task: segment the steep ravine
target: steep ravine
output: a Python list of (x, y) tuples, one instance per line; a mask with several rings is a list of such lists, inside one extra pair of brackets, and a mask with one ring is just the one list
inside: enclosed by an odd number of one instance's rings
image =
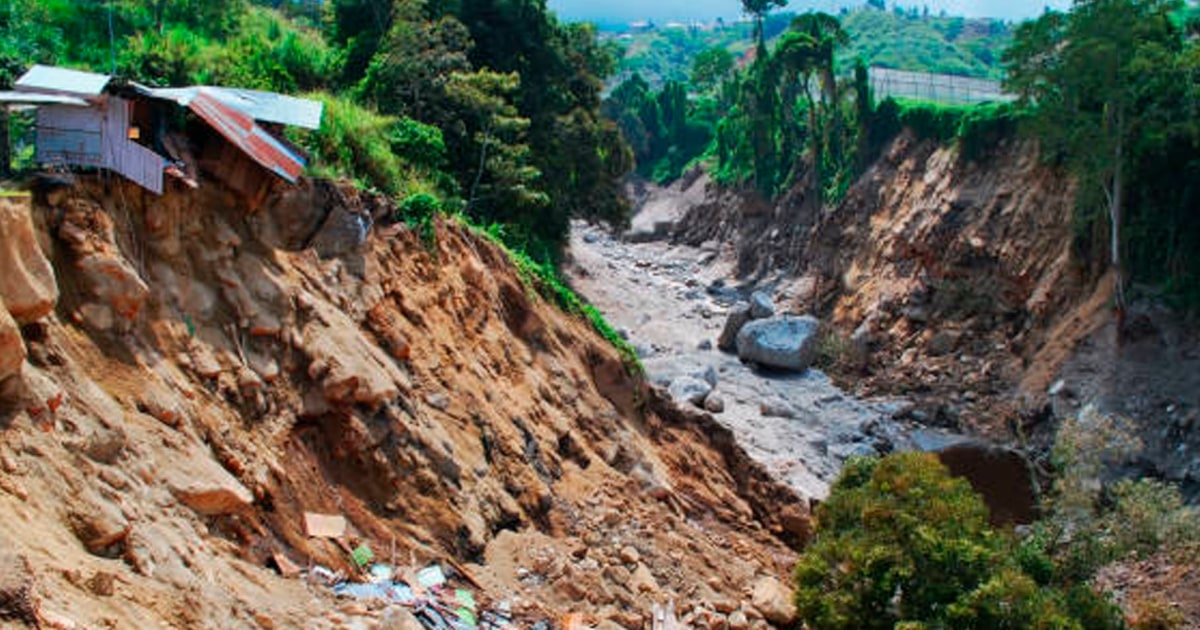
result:
[[(73, 186), (46, 188), (31, 198), (1, 199), (9, 312), (31, 294), (38, 307), (18, 322), (0, 321), (0, 343), (5, 349), (0, 445), (0, 618), (50, 627), (363, 627), (396, 622), (396, 606), (335, 600), (326, 587), (275, 574), (273, 553), (300, 565), (351, 571), (346, 549), (304, 534), (304, 512), (345, 515), (354, 540), (369, 543), (379, 559), (412, 569), (436, 561), (473, 579), (481, 603), (509, 602), (521, 627), (575, 613), (598, 627), (643, 628), (654, 604), (674, 603), (681, 616), (702, 627), (721, 627), (732, 614), (759, 628), (779, 615), (770, 603), (809, 530), (806, 502), (746, 455), (729, 431), (630, 378), (616, 353), (587, 326), (534, 296), (496, 246), (463, 226), (441, 221), (431, 243), (404, 227), (383, 225), (390, 208), (378, 199), (317, 181), (284, 191), (255, 213), (214, 183), (155, 197), (119, 181), (82, 177)], [(41, 254), (52, 263), (53, 276), (36, 272)]]
[[(1069, 176), (1041, 161), (1036, 142), (1009, 138), (976, 160), (965, 159), (958, 149), (904, 133), (891, 142), (836, 206), (818, 206), (799, 185), (771, 204), (754, 195), (707, 186), (702, 178), (681, 183), (671, 215), (658, 231), (678, 246), (700, 247), (712, 261), (724, 261), (727, 286), (771, 289), (782, 309), (815, 314), (830, 325), (831, 374), (838, 385), (861, 397), (899, 397), (914, 403), (900, 414), (903, 419), (1046, 451), (1061, 419), (1093, 403), (1104, 412), (1127, 417), (1145, 448), (1129, 463), (1128, 470), (1177, 482), (1194, 498), (1200, 486), (1200, 331), (1192, 320), (1170, 309), (1153, 288), (1136, 286), (1122, 331), (1113, 313), (1112, 278), (1081, 262), (1072, 248), (1075, 187)], [(651, 200), (656, 208), (673, 207), (660, 198)]]

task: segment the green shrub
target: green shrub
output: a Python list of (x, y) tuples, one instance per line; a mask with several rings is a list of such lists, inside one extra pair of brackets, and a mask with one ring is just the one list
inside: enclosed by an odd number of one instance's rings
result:
[(1014, 629), (1039, 629), (1084, 630), (1084, 626), (1070, 615), (1059, 593), (1053, 590), (1040, 588), (1034, 580), (1019, 571), (1008, 569), (998, 573), (967, 595), (949, 606), (947, 616), (949, 627), (961, 630), (1010, 628)]
[(320, 168), (325, 169), (332, 175), (351, 178), (366, 188), (374, 188), (390, 195), (400, 194), (406, 179), (402, 163), (392, 150), (390, 135), (396, 120), (376, 113), (345, 99), (325, 93), (318, 93), (307, 96), (324, 103), (324, 112), (320, 129), (314, 132), (292, 128), (287, 129), (290, 138), (312, 154)]
[(962, 157), (969, 160), (982, 160), (1003, 138), (1016, 137), (1020, 123), (1027, 114), (1013, 105), (1001, 103), (989, 103), (974, 105), (953, 105), (917, 100), (887, 98), (878, 105), (872, 119), (869, 145), (873, 156), (903, 129), (908, 127), (919, 139), (930, 139), (943, 143), (958, 142)]
[(850, 459), (825, 502), (817, 511), (816, 538), (796, 564), (796, 604), (802, 620), (811, 628), (1098, 628), (1119, 627), (1114, 608), (1085, 588), (1051, 586), (1048, 561), (1038, 545), (1014, 548), (1013, 539), (989, 527), (987, 509), (965, 480), (950, 477), (944, 466), (931, 454), (904, 453), (877, 459)]
[(933, 455), (905, 453), (878, 460), (851, 460), (834, 486), (828, 500), (817, 511), (817, 538), (800, 559), (795, 570), (797, 607), (802, 618), (811, 626), (822, 628), (891, 628), (901, 621), (935, 621), (944, 617), (946, 607), (987, 580), (1000, 550), (998, 539), (987, 524), (987, 508), (964, 480), (952, 478)]

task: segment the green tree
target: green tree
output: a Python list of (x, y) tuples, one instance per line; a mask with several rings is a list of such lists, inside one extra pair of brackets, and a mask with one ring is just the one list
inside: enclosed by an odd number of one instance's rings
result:
[(730, 74), (734, 68), (734, 58), (727, 48), (719, 47), (712, 47), (701, 52), (693, 59), (690, 78), (692, 85), (698, 90), (704, 92), (710, 91), (721, 84)]
[(1124, 308), (1124, 265), (1122, 233), (1129, 196), (1131, 171), (1140, 155), (1162, 148), (1161, 140), (1169, 135), (1175, 112), (1165, 101), (1172, 92), (1169, 77), (1184, 41), (1172, 16), (1183, 6), (1176, 0), (1080, 0), (1068, 15), (1052, 12), (1018, 28), (1014, 44), (1004, 57), (1010, 75), (1006, 85), (1028, 105), (1036, 105), (1039, 136), (1051, 151), (1061, 152), (1083, 185), (1080, 197), (1084, 212), (1096, 206), (1104, 207), (1108, 229), (1108, 260), (1115, 274), (1118, 308)]
[(766, 16), (772, 9), (785, 7), (788, 0), (742, 0), (743, 10), (754, 17), (754, 40), (758, 47), (758, 51), (761, 53), (765, 51), (765, 41), (763, 25)]
[(524, 142), (530, 121), (520, 116), (511, 99), (519, 84), (519, 77), (514, 73), (504, 74), (484, 70), (470, 73), (452, 72), (446, 87), (447, 97), (463, 120), (463, 127), (473, 130), (468, 146), (477, 157), (470, 171), (469, 184), (466, 191), (467, 211), (485, 220), (533, 224), (524, 217), (546, 205), (549, 198), (537, 187), (541, 173), (531, 164), (528, 145)]
[(965, 480), (951, 477), (934, 455), (907, 452), (882, 458), (849, 460), (826, 501), (817, 511), (816, 537), (798, 561), (795, 571), (796, 602), (802, 622), (815, 629), (919, 628), (1024, 628), (1083, 629), (1085, 623), (1077, 610), (1090, 606), (1100, 612), (1086, 620), (1089, 628), (1107, 628), (1116, 623), (1110, 608), (1093, 606), (1094, 598), (1082, 594), (1076, 602), (1072, 593), (1049, 587), (1024, 571), (1007, 537), (989, 527), (987, 508)]
[(473, 43), (465, 26), (450, 15), (434, 21), (425, 20), (419, 4), (409, 4), (402, 12), (400, 8), (356, 88), (360, 97), (386, 113), (410, 116), (415, 119), (443, 125), (451, 114), (444, 90), (453, 73), (470, 71), (472, 66), (467, 57)]

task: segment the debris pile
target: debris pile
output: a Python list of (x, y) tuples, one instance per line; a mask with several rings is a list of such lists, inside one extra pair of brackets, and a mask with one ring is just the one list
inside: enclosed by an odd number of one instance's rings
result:
[(478, 582), (453, 561), (447, 561), (445, 569), (441, 563), (433, 562), (421, 568), (411, 553), (407, 566), (398, 566), (393, 542), (390, 562), (379, 562), (370, 543), (349, 534), (349, 524), (344, 516), (305, 512), (304, 517), (304, 532), (311, 538), (330, 539), (345, 551), (352, 570), (350, 574), (319, 565), (301, 571), (285, 554), (278, 552), (272, 555), (272, 562), (284, 578), (300, 578), (329, 589), (338, 597), (381, 607), (401, 606), (422, 626), (434, 630), (500, 629), (513, 626), (512, 604), (507, 601), (498, 602), (495, 606), (482, 610), (475, 591), (467, 587), (479, 588)]

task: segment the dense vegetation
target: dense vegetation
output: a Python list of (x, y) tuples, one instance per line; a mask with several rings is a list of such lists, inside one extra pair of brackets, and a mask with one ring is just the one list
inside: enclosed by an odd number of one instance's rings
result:
[(930, 15), (927, 9), (904, 9), (897, 6), (889, 10), (866, 8), (849, 12), (841, 17), (844, 28), (851, 36), (843, 55), (843, 67), (847, 72), (853, 60), (862, 59), (869, 65), (903, 70), (940, 73), (994, 79), (1002, 78), (1001, 54), (1010, 44), (1013, 29), (1007, 23), (995, 20)]
[(539, 0), (467, 0), (451, 3), (421, 0), (338, 0), (322, 3), (178, 0), (90, 2), (59, 0), (13, 0), (0, 15), (0, 85), (7, 85), (32, 62), (54, 63), (106, 72), (155, 85), (215, 83), (288, 92), (313, 91), (330, 107), (325, 126), (316, 138), (298, 138), (318, 155), (317, 163), (402, 198), (410, 194), (434, 194), (444, 204), (482, 222), (501, 223), (512, 242), (541, 260), (554, 261), (572, 216), (623, 222), (627, 209), (616, 182), (632, 165), (615, 126), (598, 115), (603, 78), (614, 70), (614, 58), (588, 25), (560, 24)]
[[(618, 182), (632, 167), (632, 157), (615, 124), (598, 115), (603, 79), (615, 70), (615, 57), (588, 25), (559, 23), (541, 0), (302, 0), (180, 0), (81, 2), (70, 0), (10, 0), (0, 14), (0, 89), (4, 89), (32, 63), (56, 64), (109, 73), (153, 85), (219, 84), (307, 94), (327, 105), (320, 131), (288, 130), (290, 140), (312, 153), (315, 174), (348, 177), (397, 199), (402, 217), (427, 225), (436, 211), (458, 213), (502, 236), (536, 285), (567, 307), (591, 318), (602, 332), (616, 339), (597, 316), (561, 294), (556, 267), (572, 216), (623, 224), (629, 212)], [(18, 136), (28, 130), (17, 122), (13, 126)]]
[(989, 526), (986, 507), (965, 480), (952, 478), (933, 455), (912, 453), (848, 461), (826, 502), (818, 508), (816, 538), (801, 557), (795, 569), (796, 601), (802, 619), (812, 628), (990, 629), (995, 628), (1042, 628), (1092, 630), (1125, 627), (1117, 609), (1087, 585), (1099, 567), (1118, 559), (1165, 554), (1185, 567), (1199, 559), (1200, 530), (1195, 509), (1183, 506), (1177, 489), (1154, 481), (1122, 482), (1107, 490), (1099, 482), (1101, 459), (1115, 455), (1112, 445), (1127, 442), (1108, 420), (1088, 409), (1078, 424), (1068, 424), (1056, 452), (1061, 474), (1043, 509), (1045, 516), (1023, 536)]
[[(1124, 286), (1132, 280), (1154, 288), (1187, 308), (1200, 305), (1200, 7), (1177, 0), (1085, 0), (1068, 13), (1052, 12), (1016, 28), (1011, 48), (1000, 54), (1011, 30), (1001, 23), (929, 16), (912, 10), (865, 8), (836, 17), (817, 12), (796, 16), (777, 34), (778, 17), (765, 14), (772, 4), (762, 3), (763, 38), (753, 46), (744, 69), (734, 69), (727, 45), (698, 50), (692, 58), (690, 85), (671, 79), (656, 93), (652, 82), (636, 72), (612, 91), (605, 109), (632, 145), (638, 173), (667, 182), (699, 158), (706, 158), (716, 181), (728, 186), (749, 186), (769, 198), (800, 185), (815, 204), (835, 203), (888, 140), (905, 127), (924, 137), (958, 142), (966, 159), (983, 159), (998, 140), (1022, 129), (1039, 141), (1044, 158), (1067, 169), (1080, 183), (1076, 216), (1076, 258), (1096, 276), (1110, 265), (1117, 270), (1119, 307), (1125, 303)], [(994, 76), (1005, 70), (1007, 88), (1021, 98), (1016, 105), (988, 104), (973, 107), (874, 99), (865, 72), (866, 63)], [(710, 32), (670, 35), (682, 41), (721, 41)]]
[(1015, 43), (1005, 57), (1008, 68), (1008, 86), (1035, 115), (1031, 127), (1045, 149), (1047, 157), (1066, 166), (1080, 181), (1076, 218), (1078, 250), (1084, 260), (1111, 263), (1118, 275), (1118, 301), (1123, 303), (1123, 277), (1160, 283), (1190, 306), (1200, 305), (1200, 41), (1200, 22), (1196, 7), (1177, 0), (1091, 0), (1077, 3), (1070, 13), (1051, 12), (1018, 28)]
[[(1003, 75), (1001, 55), (1012, 39), (1012, 27), (1003, 21), (932, 15), (921, 9), (893, 7), (885, 10), (865, 5), (861, 8), (845, 11), (838, 16), (850, 38), (839, 60), (839, 74), (851, 73), (855, 59), (862, 59), (867, 65), (914, 71), (946, 73), (964, 76), (998, 79)], [(703, 52), (715, 48), (727, 51), (736, 58), (742, 58), (754, 48), (753, 25), (749, 23), (726, 24), (718, 22), (704, 27), (655, 25), (653, 29), (608, 34), (623, 50), (616, 77), (620, 82), (637, 72), (656, 91), (669, 81), (687, 82), (695, 58)], [(788, 29), (796, 13), (782, 12), (764, 16), (764, 37), (770, 44)]]

